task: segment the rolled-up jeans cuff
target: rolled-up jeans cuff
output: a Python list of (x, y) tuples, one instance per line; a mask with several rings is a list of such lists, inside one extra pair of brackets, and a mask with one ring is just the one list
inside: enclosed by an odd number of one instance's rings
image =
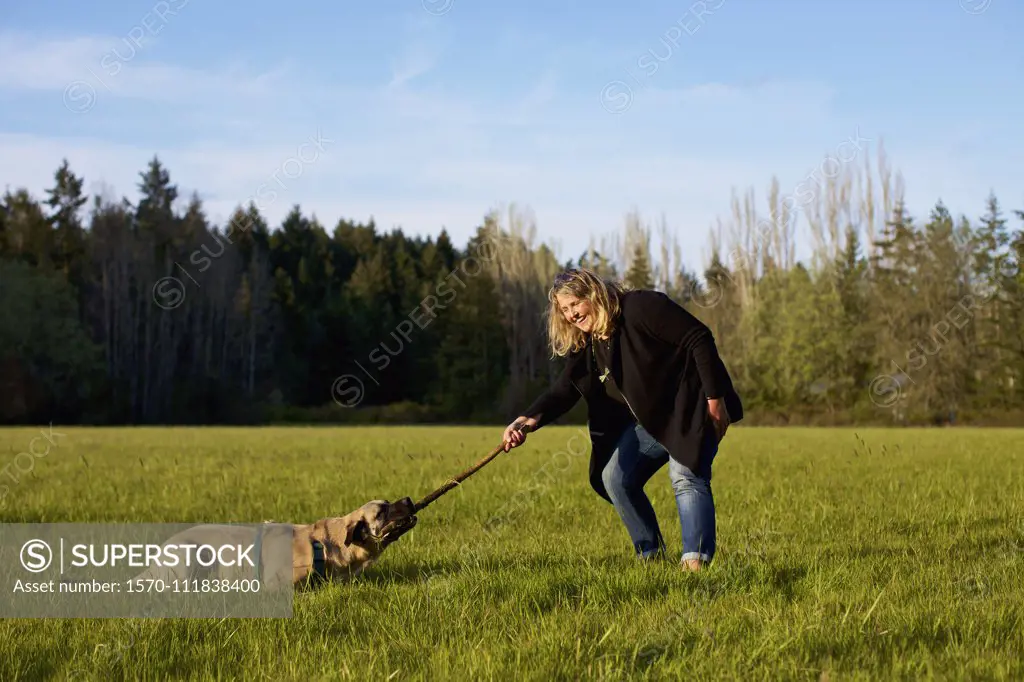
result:
[(681, 561), (686, 561), (698, 559), (703, 562), (706, 563), (710, 562), (711, 558), (709, 554), (705, 553), (695, 552), (689, 552), (682, 554)]

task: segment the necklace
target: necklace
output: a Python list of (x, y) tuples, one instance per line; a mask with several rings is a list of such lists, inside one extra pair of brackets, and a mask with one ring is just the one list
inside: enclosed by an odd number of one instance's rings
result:
[[(599, 339), (593, 338), (592, 350), (592, 354), (595, 364), (596, 365), (600, 365), (596, 352), (596, 344), (599, 340), (606, 349), (609, 345), (611, 340), (605, 339)], [(603, 371), (598, 378), (604, 384), (610, 375), (610, 367), (605, 367)]]

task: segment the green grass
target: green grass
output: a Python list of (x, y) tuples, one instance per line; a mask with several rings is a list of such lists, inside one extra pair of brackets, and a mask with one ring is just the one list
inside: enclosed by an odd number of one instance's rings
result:
[[(81, 679), (398, 680), (791, 679), (1024, 679), (1024, 434), (1022, 430), (731, 429), (714, 470), (720, 548), (714, 565), (701, 575), (682, 574), (673, 560), (645, 566), (634, 561), (627, 535), (610, 506), (590, 490), (585, 478), (589, 452), (576, 427), (547, 428), (531, 436), (523, 447), (497, 459), (422, 513), (419, 526), (386, 552), (381, 563), (355, 583), (297, 595), (292, 619), (162, 620), (1, 620), (0, 680), (64, 679), (74, 669)], [(256, 522), (266, 519), (303, 522), (348, 512), (371, 498), (420, 497), (486, 454), (497, 442), (501, 428), (58, 429), (65, 437), (16, 482), (9, 480), (0, 520), (7, 522)], [(675, 559), (680, 551), (679, 528), (665, 469), (647, 487)], [(39, 429), (0, 430), (0, 468), (26, 449)]]

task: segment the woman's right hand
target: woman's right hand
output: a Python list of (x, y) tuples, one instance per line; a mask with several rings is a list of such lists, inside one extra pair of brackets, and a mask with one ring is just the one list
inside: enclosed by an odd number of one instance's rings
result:
[(520, 445), (525, 441), (527, 432), (531, 431), (537, 426), (537, 419), (521, 416), (508, 425), (503, 434), (503, 447), (505, 452)]

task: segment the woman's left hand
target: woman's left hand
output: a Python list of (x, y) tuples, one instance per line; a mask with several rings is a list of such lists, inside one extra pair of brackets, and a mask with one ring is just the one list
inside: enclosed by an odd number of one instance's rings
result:
[(718, 437), (718, 441), (722, 440), (731, 422), (729, 414), (726, 406), (724, 400), (718, 398), (708, 400), (709, 413), (715, 426), (716, 432)]

